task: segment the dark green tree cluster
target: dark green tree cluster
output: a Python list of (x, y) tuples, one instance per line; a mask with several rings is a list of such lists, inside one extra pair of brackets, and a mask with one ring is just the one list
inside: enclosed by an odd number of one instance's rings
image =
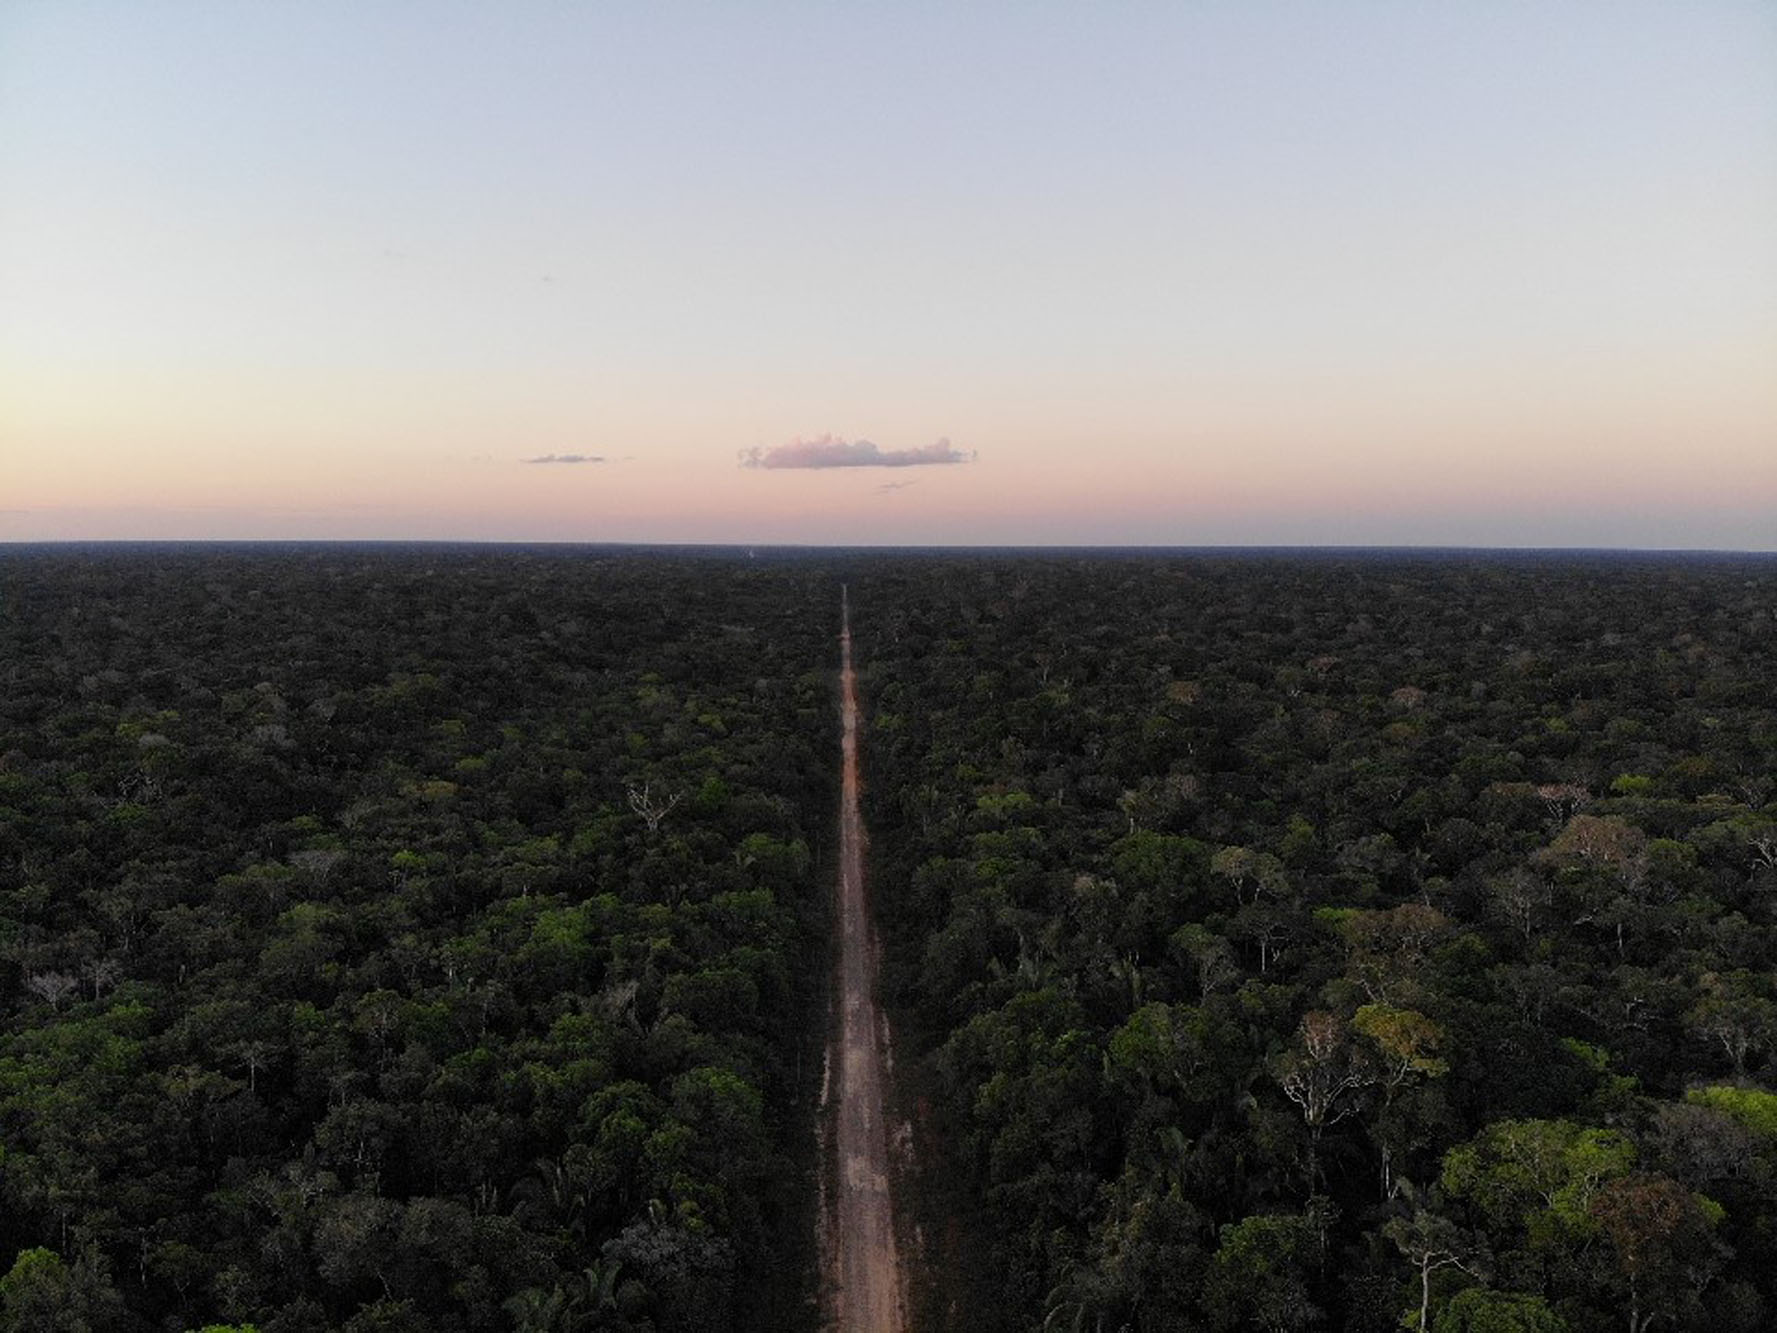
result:
[(924, 1208), (963, 1212), (961, 1225), (926, 1227), (939, 1298), (974, 1328), (1522, 1331), (1771, 1328), (1777, 1316), (1777, 562), (1770, 559), (1404, 555), (984, 556), (884, 561), (853, 577), (854, 626), (866, 703), (867, 798), (891, 985), (924, 1065), (915, 1129), (931, 1160)]
[(834, 811), (836, 722), (831, 682), (837, 587), (808, 564), (540, 549), (152, 548), (0, 552), (0, 1328), (184, 1330), (224, 1321), (274, 1330), (709, 1330), (806, 1324), (810, 1070), (819, 1075), (826, 879), (819, 865)]

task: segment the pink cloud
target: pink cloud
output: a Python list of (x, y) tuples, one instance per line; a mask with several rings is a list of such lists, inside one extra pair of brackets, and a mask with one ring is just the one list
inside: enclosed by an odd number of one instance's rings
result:
[(744, 467), (771, 469), (815, 469), (857, 467), (898, 467), (965, 463), (973, 460), (974, 455), (955, 449), (946, 437), (924, 447), (886, 451), (869, 440), (846, 441), (830, 434), (811, 439), (797, 439), (767, 451), (758, 447), (742, 452), (741, 461)]

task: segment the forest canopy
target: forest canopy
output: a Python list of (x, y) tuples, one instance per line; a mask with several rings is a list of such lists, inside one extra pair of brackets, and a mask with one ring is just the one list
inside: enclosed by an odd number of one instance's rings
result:
[(962, 1215), (934, 1262), (931, 1301), (959, 1301), (982, 1328), (1463, 1330), (1764, 1329), (1777, 1312), (1777, 560), (1759, 557), (1324, 552), (937, 558), (879, 566), (854, 581), (879, 906), (905, 1038), (926, 1053), (929, 1222)]
[(0, 1328), (697, 1330), (813, 1327), (816, 1102), (825, 1029), (838, 764), (837, 641), (840, 584), (850, 584), (873, 891), (917, 1175), (903, 1201), (920, 1327), (1022, 1330), (1761, 1330), (1777, 1315), (1777, 559), (1442, 553), (679, 552), (577, 548), (139, 546), (0, 549)]
[(826, 855), (835, 790), (837, 730), (829, 682), (837, 596), (812, 567), (540, 549), (145, 547), (0, 551), (0, 1293), (9, 1327), (186, 1329), (233, 1320), (266, 1330), (790, 1326), (803, 1305), (811, 1191), (805, 1086), (819, 1067)]

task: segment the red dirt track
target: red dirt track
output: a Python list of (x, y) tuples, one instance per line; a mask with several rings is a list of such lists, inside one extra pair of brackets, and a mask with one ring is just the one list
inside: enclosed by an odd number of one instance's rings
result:
[(842, 602), (841, 664), (843, 773), (840, 821), (841, 864), (837, 908), (840, 950), (836, 1011), (828, 1057), (829, 1087), (823, 1095), (833, 1109), (833, 1185), (826, 1211), (825, 1326), (836, 1333), (898, 1333), (906, 1327), (904, 1293), (893, 1222), (888, 1128), (884, 1112), (886, 1028), (877, 1003), (878, 952), (863, 881), (863, 830), (859, 811), (858, 704), (852, 663), (848, 598)]

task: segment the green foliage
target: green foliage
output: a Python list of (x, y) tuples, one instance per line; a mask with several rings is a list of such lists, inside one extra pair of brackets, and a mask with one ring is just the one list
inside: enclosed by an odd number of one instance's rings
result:
[(1417, 1011), (1378, 1004), (1360, 1006), (1352, 1019), (1353, 1028), (1372, 1042), (1378, 1051), (1385, 1081), (1392, 1085), (1404, 1081), (1409, 1076), (1438, 1077), (1448, 1072), (1449, 1063), (1436, 1054), (1444, 1039), (1444, 1033), (1436, 1023)]
[(1759, 1135), (1777, 1149), (1777, 1094), (1758, 1089), (1725, 1085), (1713, 1085), (1687, 1090), (1686, 1101), (1709, 1108), (1729, 1117)]
[(1437, 1315), (1432, 1324), (1432, 1333), (1568, 1333), (1570, 1325), (1547, 1305), (1543, 1298), (1533, 1294), (1495, 1291), (1472, 1286), (1455, 1296)]
[(42, 1246), (20, 1250), (7, 1274), (0, 1276), (0, 1330), (19, 1333), (95, 1333), (114, 1326), (122, 1312), (121, 1301), (101, 1257), (92, 1249), (82, 1253), (73, 1265), (65, 1264), (58, 1252)]
[(7, 1329), (28, 1330), (42, 1329), (54, 1331), (84, 1329), (88, 1326), (68, 1309), (76, 1297), (70, 1276), (59, 1255), (46, 1248), (38, 1247), (20, 1252), (6, 1275), (0, 1278), (0, 1311)]
[(1205, 1299), (1215, 1328), (1232, 1329), (1252, 1324), (1269, 1331), (1300, 1329), (1317, 1322), (1320, 1314), (1310, 1299), (1308, 1279), (1316, 1242), (1315, 1227), (1308, 1217), (1285, 1215), (1253, 1215), (1223, 1228), (1211, 1268)]
[(1560, 1234), (1586, 1231), (1593, 1225), (1589, 1207), (1604, 1183), (1629, 1171), (1637, 1158), (1634, 1144), (1620, 1131), (1587, 1127), (1568, 1121), (1496, 1121), (1469, 1143), (1452, 1149), (1444, 1159), (1441, 1181), (1444, 1189), (1457, 1198), (1473, 1201), (1496, 1226), (1516, 1221), (1549, 1242)]

